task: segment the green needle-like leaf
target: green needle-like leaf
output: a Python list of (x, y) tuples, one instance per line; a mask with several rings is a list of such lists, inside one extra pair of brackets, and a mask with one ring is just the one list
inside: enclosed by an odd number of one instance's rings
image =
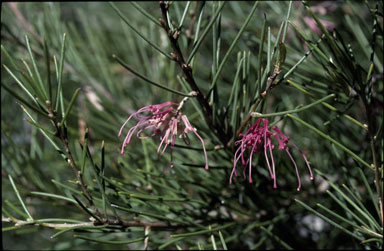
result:
[(42, 192), (31, 192), (31, 194), (42, 196), (49, 197), (61, 200), (64, 200), (77, 204), (77, 203), (74, 199), (70, 198), (60, 195), (48, 193)]
[(189, 201), (199, 203), (206, 205), (208, 204), (204, 201), (187, 198), (177, 198), (165, 196), (161, 196), (149, 195), (135, 193), (123, 192), (118, 192), (121, 194), (127, 194), (130, 196), (128, 197), (139, 198), (145, 200), (151, 200), (175, 202), (182, 202)]
[(321, 204), (317, 204), (317, 206), (324, 210), (328, 213), (333, 216), (339, 220), (340, 220), (356, 228), (357, 229), (363, 230), (364, 229), (359, 226), (354, 222), (349, 220), (334, 212), (322, 205)]
[(35, 71), (35, 73), (38, 79), (38, 89), (42, 92), (44, 100), (49, 100), (48, 97), (46, 90), (43, 83), (38, 69), (37, 66), (36, 62), (33, 56), (32, 50), (30, 46), (28, 37), (26, 34), (25, 37), (27, 48), (30, 56), (31, 62), (32, 60), (33, 67)]
[(113, 2), (109, 2), (110, 5), (116, 12), (125, 23), (138, 35), (142, 38), (155, 49), (165, 56), (169, 59), (172, 60), (172, 58), (169, 54), (165, 52), (152, 42), (148, 39), (140, 32), (135, 28), (125, 16), (117, 7)]
[(54, 106), (56, 112), (57, 110), (58, 112), (59, 105), (60, 103), (61, 111), (63, 114), (64, 112), (64, 107), (62, 93), (62, 78), (64, 65), (65, 49), (66, 34), (64, 33), (63, 35), (61, 51), (60, 58), (60, 62), (57, 74), (58, 78), (58, 85), (56, 98), (56, 102)]
[[(328, 185), (329, 183), (331, 187), (337, 191), (339, 195), (340, 195), (354, 208), (369, 222), (375, 226), (377, 230), (380, 230), (380, 226), (379, 225), (368, 211), (364, 211), (364, 205), (362, 208), (360, 207), (347, 196), (337, 185), (332, 182), (328, 180), (327, 179)], [(360, 221), (361, 224), (365, 225), (361, 218), (362, 217), (355, 216), (356, 219)], [(320, 171), (316, 169), (314, 170), (325, 178), (325, 175)], [(348, 192), (353, 193), (346, 187), (343, 183), (343, 186)], [(353, 215), (356, 215), (351, 212), (349, 212)], [(347, 210), (350, 211), (349, 207)], [(340, 204), (343, 204), (341, 203), (337, 202)], [(342, 205), (343, 207), (345, 206), (343, 205)]]
[(208, 33), (212, 26), (215, 22), (217, 18), (221, 12), (226, 2), (224, 1), (217, 10), (206, 27), (203, 33), (202, 34), (194, 44), (194, 46), (189, 56), (186, 64), (190, 64), (191, 62), (191, 61), (198, 50), (202, 42)]
[(76, 89), (74, 94), (71, 99), (67, 107), (67, 111), (66, 109), (64, 116), (60, 122), (60, 126), (62, 127), (66, 120), (68, 116), (68, 115), (70, 112), (74, 103), (78, 96), (80, 89), (79, 87), (78, 89)]
[(89, 225), (89, 223), (87, 223), (83, 225), (79, 225), (71, 227), (65, 228), (62, 230), (51, 236), (52, 239), (57, 237), (65, 233), (73, 230), (82, 229), (102, 229), (107, 227), (109, 225), (103, 225), (99, 226)]
[(371, 169), (372, 167), (366, 162), (357, 155), (354, 153), (349, 149), (339, 142), (335, 140), (328, 135), (324, 133), (318, 129), (302, 120), (299, 118), (290, 114), (287, 114), (289, 117), (297, 121), (301, 124), (305, 126), (324, 138), (330, 141), (347, 153), (353, 157), (356, 160), (365, 166)]
[(116, 208), (111, 207), (110, 205), (111, 205), (103, 187), (102, 176), (100, 173), (101, 170), (96, 166), (92, 159), (92, 157), (89, 151), (87, 146), (85, 146), (83, 147), (87, 149), (88, 156), (91, 160), (92, 166), (93, 167), (92, 170), (95, 177), (98, 185), (101, 192), (103, 208), (104, 214), (106, 218), (108, 218), (107, 213), (107, 205), (109, 205), (112, 210), (112, 211), (117, 219), (119, 219), (119, 217), (115, 209)]
[(191, 95), (180, 92), (169, 88), (163, 85), (157, 83), (151, 80), (139, 73), (128, 65), (118, 57), (116, 55), (112, 55), (112, 57), (116, 59), (124, 68), (128, 70), (132, 73), (138, 77), (155, 86), (178, 95), (189, 97), (193, 97)]
[(252, 117), (258, 117), (262, 118), (269, 117), (279, 116), (293, 113), (297, 113), (308, 109), (329, 99), (336, 96), (334, 95), (336, 94), (331, 94), (319, 100), (318, 100), (315, 102), (297, 109), (274, 113), (266, 114), (262, 114), (254, 112), (252, 113), (251, 114)]
[[(291, 80), (287, 80), (288, 83), (292, 86), (299, 90), (305, 94), (313, 98), (316, 98), (315, 95), (314, 95), (301, 87), (296, 83)], [(344, 117), (352, 122), (365, 130), (368, 130), (368, 128), (366, 124), (363, 124), (347, 114), (343, 114), (343, 118)], [(334, 111), (338, 111), (338, 109), (331, 105), (325, 102), (321, 104), (329, 109), (329, 110)]]
[(167, 247), (184, 239), (185, 238), (187, 237), (180, 237), (178, 238), (172, 239), (164, 243), (157, 248), (160, 250), (161, 250)]
[(35, 98), (34, 97), (21, 81), (17, 78), (9, 68), (5, 65), (2, 66), (6, 69), (6, 70), (12, 77), (16, 82), (30, 98), (34, 101), (34, 102), (38, 107), (38, 104)]
[(185, 222), (178, 219), (174, 219), (166, 217), (163, 216), (158, 214), (145, 212), (143, 211), (126, 208), (119, 206), (115, 205), (111, 205), (116, 208), (127, 212), (134, 213), (141, 215), (149, 216), (155, 218), (163, 220), (170, 222), (172, 222), (185, 223)]
[(344, 227), (318, 212), (307, 205), (301, 201), (297, 199), (294, 200), (297, 202), (305, 208), (311, 212), (315, 214), (323, 219), (332, 225), (340, 229), (344, 232), (359, 240), (363, 240), (363, 237), (360, 236), (355, 234), (344, 228)]
[(120, 245), (129, 244), (143, 241), (146, 238), (144, 237), (131, 240), (121, 241), (113, 241), (103, 240), (99, 238), (94, 238), (86, 236), (80, 235), (73, 235), (74, 238), (78, 238), (83, 239), (89, 241), (101, 243), (107, 244)]
[[(343, 187), (354, 200), (353, 201), (347, 197), (345, 198), (348, 198), (348, 202), (354, 206), (373, 226), (375, 226), (378, 231), (380, 231), (380, 226), (371, 214), (358, 198), (356, 196), (345, 184), (342, 184)], [(354, 203), (354, 201), (356, 202), (357, 204)], [(344, 198), (344, 195), (343, 196)]]
[(52, 136), (55, 136), (55, 132), (49, 130), (45, 128), (41, 125), (31, 120), (27, 120), (27, 122), (31, 124), (37, 128), (38, 128), (43, 131), (47, 133)]
[(29, 219), (29, 218), (28, 214), (27, 214), (14, 205), (14, 204), (7, 200), (3, 201), (6, 202), (4, 203), (8, 205), (7, 206), (11, 208), (13, 213), (17, 213), (18, 214), (22, 217), (27, 218), (25, 219)]
[(47, 77), (48, 89), (48, 94), (49, 100), (51, 103), (53, 102), (52, 97), (52, 86), (51, 79), (50, 74), (51, 76), (50, 63), (49, 50), (47, 42), (46, 37), (44, 37), (44, 49), (45, 59), (47, 74), (46, 72)]
[(291, 12), (291, 9), (293, 1), (290, 1), (289, 3), (288, 12), (287, 10), (287, 15), (284, 27), (284, 29), (282, 37), (282, 43), (284, 43), (286, 38), (287, 30), (290, 16)]
[(261, 32), (260, 44), (258, 54), (258, 66), (257, 73), (258, 71), (257, 78), (257, 89), (255, 89), (255, 96), (259, 95), (261, 92), (261, 88), (262, 70), (262, 58), (264, 54), (263, 52), (264, 44), (266, 29), (266, 25), (267, 21), (265, 16), (264, 19)]
[(217, 250), (217, 248), (214, 235), (212, 233), (211, 236), (211, 241), (213, 250)]
[(221, 243), (224, 250), (228, 250), (226, 243), (221, 232), (222, 231), (218, 231)]
[(189, 237), (199, 235), (201, 235), (213, 232), (227, 228), (232, 226), (235, 225), (235, 222), (232, 222), (219, 227), (216, 227), (211, 229), (199, 231), (190, 233), (178, 234), (171, 235), (172, 238), (185, 237)]
[(56, 180), (52, 179), (51, 181), (60, 187), (61, 187), (70, 191), (73, 193), (77, 193), (77, 194), (81, 195), (81, 191), (77, 190), (74, 188), (67, 185), (63, 184)]
[(9, 53), (3, 45), (1, 45), (1, 49), (9, 60), (13, 69), (17, 69), (18, 68), (14, 60), (10, 55)]
[(162, 27), (161, 23), (154, 17), (148, 12), (138, 4), (135, 2), (128, 2), (132, 5), (141, 13), (154, 23), (158, 26), (161, 27)]
[(92, 212), (90, 211), (92, 210), (88, 209), (86, 205), (84, 205), (82, 201), (77, 198), (73, 193), (72, 196), (83, 211), (92, 217), (97, 221), (99, 222), (103, 222), (99, 217)]
[(216, 84), (222, 70), (231, 53), (236, 45), (245, 29), (252, 18), (255, 11), (258, 5), (258, 1), (256, 1), (247, 18), (244, 22), (240, 30), (237, 34), (230, 46), (219, 66), (219, 67), (212, 81), (210, 88), (210, 92), (212, 91)]
[(84, 174), (86, 159), (87, 150), (88, 138), (88, 128), (86, 128), (85, 131), (84, 139), (84, 143), (83, 147), (82, 154), (81, 169), (80, 170), (81, 174)]
[(26, 206), (25, 205), (15, 184), (13, 180), (11, 175), (8, 175), (9, 179), (14, 190), (18, 199), (20, 202), (25, 212), (28, 216), (27, 220), (33, 220), (33, 218), (30, 213)]
[(3, 84), (1, 86), (7, 91), (24, 105), (29, 108), (33, 110), (35, 112), (46, 118), (49, 118), (47, 114), (42, 112), (41, 110), (32, 105), (22, 97), (20, 96), (16, 93), (10, 88)]
[(190, 1), (188, 1), (186, 5), (181, 19), (179, 23), (179, 28), (178, 26), (179, 30), (181, 26), (182, 28), (184, 21), (185, 17), (188, 11), (190, 5)]
[[(39, 129), (45, 138), (48, 140), (58, 153), (62, 156), (64, 160), (67, 160), (67, 158), (66, 156), (57, 145), (52, 139), (52, 138), (48, 136), (46, 132), (41, 128), (39, 128)], [(33, 122), (36, 124), (38, 124), (35, 119), (31, 116), (27, 110), (21, 105), (21, 107), (25, 113), (31, 120)]]
[(377, 216), (380, 217), (380, 212), (379, 207), (377, 202), (376, 204), (376, 198), (373, 193), (371, 188), (366, 177), (361, 168), (357, 169), (359, 170), (360, 177), (361, 177), (368, 192), (371, 199), (372, 204), (373, 203), (377, 213)]

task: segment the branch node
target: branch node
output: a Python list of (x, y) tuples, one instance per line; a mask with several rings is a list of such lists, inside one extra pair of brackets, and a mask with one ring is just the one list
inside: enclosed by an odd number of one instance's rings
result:
[(162, 18), (159, 19), (159, 20), (161, 24), (163, 27), (164, 28), (166, 29), (167, 25), (166, 21)]
[(170, 28), (168, 31), (168, 36), (171, 38), (173, 38), (172, 30)]
[(172, 58), (172, 60), (176, 61), (177, 62), (178, 61), (178, 57), (175, 53), (171, 52), (170, 54)]
[(176, 29), (173, 34), (173, 39), (176, 40), (178, 39), (179, 35), (179, 31), (180, 30)]

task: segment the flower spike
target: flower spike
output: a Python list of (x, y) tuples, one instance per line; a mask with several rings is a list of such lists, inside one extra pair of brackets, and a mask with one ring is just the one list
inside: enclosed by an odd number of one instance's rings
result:
[[(306, 164), (309, 171), (311, 180), (313, 180), (313, 174), (308, 161), (304, 153), (285, 135), (279, 130), (277, 126), (272, 126), (272, 131), (268, 129), (269, 122), (267, 119), (259, 118), (256, 123), (249, 127), (249, 128), (245, 134), (239, 134), (240, 139), (234, 143), (239, 146), (235, 153), (233, 167), (230, 178), (229, 183), (232, 184), (233, 173), (237, 177), (236, 166), (240, 158), (241, 162), (244, 167), (243, 173), (245, 174), (245, 169), (249, 167), (249, 183), (253, 183), (252, 176), (252, 159), (254, 154), (259, 154), (263, 143), (264, 155), (270, 176), (273, 181), (273, 187), (277, 189), (277, 183), (275, 165), (273, 154), (274, 144), (272, 144), (272, 136), (278, 141), (278, 151), (285, 150), (293, 163), (298, 181), (298, 186), (297, 190), (300, 191), (301, 187), (301, 182), (296, 162), (291, 154), (287, 145), (289, 143), (297, 150), (300, 152)], [(245, 155), (249, 156), (246, 162), (245, 160)], [(263, 128), (261, 125), (263, 122)]]
[[(149, 105), (140, 109), (131, 115), (129, 117), (122, 126), (118, 134), (119, 138), (122, 134), (123, 130), (132, 117), (136, 117), (139, 120), (136, 125), (130, 128), (123, 142), (121, 150), (121, 154), (124, 154), (125, 147), (129, 144), (134, 133), (137, 131), (136, 136), (140, 139), (144, 139), (158, 135), (160, 135), (160, 143), (157, 150), (158, 155), (162, 156), (169, 145), (171, 145), (171, 167), (173, 167), (172, 148), (174, 147), (178, 134), (185, 142), (189, 142), (187, 133), (192, 131), (201, 142), (203, 147), (205, 162), (205, 169), (208, 170), (208, 160), (204, 141), (197, 132), (196, 128), (193, 127), (186, 116), (180, 111), (184, 103), (187, 101), (188, 97), (183, 99), (180, 103), (174, 103), (170, 101), (161, 104)], [(142, 136), (143, 131), (151, 131), (150, 135), (146, 136)], [(147, 113), (144, 117), (143, 113)]]

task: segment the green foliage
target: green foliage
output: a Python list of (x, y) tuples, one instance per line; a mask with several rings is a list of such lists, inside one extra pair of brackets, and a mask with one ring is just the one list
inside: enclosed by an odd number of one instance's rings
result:
[[(381, 2), (288, 2), (284, 1), (236, 2), (173, 2), (64, 3), (7, 3), (2, 6), (1, 78), (2, 196), (3, 248), (8, 249), (258, 249), (293, 249), (307, 247), (318, 249), (381, 249), (383, 230), (383, 138), (383, 6)], [(182, 110), (204, 141), (208, 156), (209, 170), (205, 170), (204, 150), (199, 139), (191, 135), (189, 145), (180, 139), (161, 156), (157, 153), (160, 137), (139, 138), (133, 137), (124, 154), (119, 154), (124, 139), (117, 137), (120, 127), (129, 116), (141, 108), (166, 102), (183, 103)], [(241, 173), (229, 184), (240, 133), (244, 134), (258, 118), (268, 118), (271, 126), (276, 125), (298, 145), (303, 153), (293, 151), (303, 184), (301, 192), (296, 191), (297, 182), (290, 158), (275, 148), (275, 159), (278, 187), (274, 190), (263, 152), (255, 154), (252, 164), (252, 183)], [(301, 154), (306, 155), (315, 172), (314, 182), (304, 171), (306, 162), (299, 160)], [(131, 128), (136, 122), (131, 119), (127, 126)]]

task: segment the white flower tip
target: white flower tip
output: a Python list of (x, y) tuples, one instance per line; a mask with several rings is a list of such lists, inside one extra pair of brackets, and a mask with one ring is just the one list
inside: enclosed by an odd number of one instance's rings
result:
[(309, 177), (311, 178), (309, 179), (314, 180), (314, 177), (312, 176)]
[(188, 94), (191, 96), (197, 96), (198, 94), (198, 92), (194, 91), (192, 91)]
[(297, 191), (300, 191), (301, 189), (301, 187), (299, 187), (298, 186)]
[(253, 117), (258, 117), (262, 115), (261, 113), (256, 112), (252, 112), (249, 114)]

